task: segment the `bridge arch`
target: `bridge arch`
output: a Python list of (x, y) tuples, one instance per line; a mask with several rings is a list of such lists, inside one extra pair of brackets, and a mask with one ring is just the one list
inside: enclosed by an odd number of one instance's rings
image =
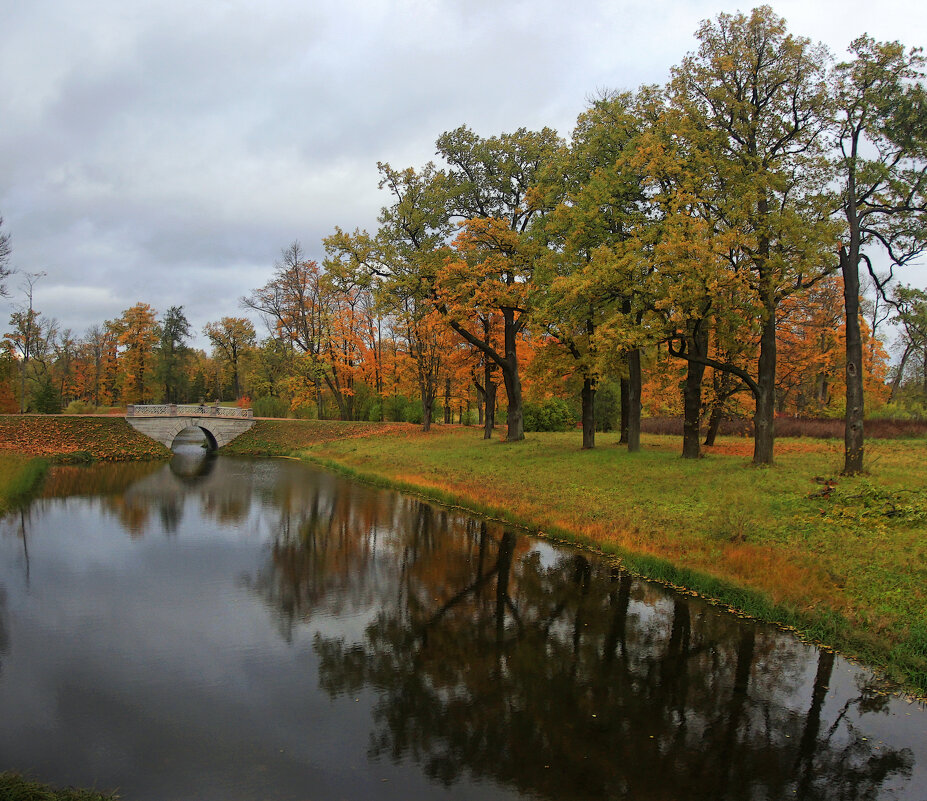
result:
[(230, 408), (217, 406), (166, 404), (148, 406), (131, 406), (127, 408), (126, 420), (133, 428), (159, 442), (170, 450), (178, 433), (186, 428), (197, 428), (204, 432), (210, 450), (217, 450), (255, 425), (251, 409)]
[(186, 430), (197, 429), (203, 433), (207, 445), (207, 449), (211, 452), (216, 451), (219, 447), (216, 435), (210, 429), (204, 422), (192, 423), (192, 422), (178, 429), (171, 440), (171, 444), (168, 446), (172, 451), (174, 442), (179, 434)]

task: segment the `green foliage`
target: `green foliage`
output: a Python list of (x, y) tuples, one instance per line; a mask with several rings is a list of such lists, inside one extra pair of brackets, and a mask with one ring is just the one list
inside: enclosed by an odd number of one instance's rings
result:
[(294, 407), (292, 410), (293, 417), (300, 420), (314, 420), (318, 418), (318, 412), (316, 406), (313, 404), (304, 404)]
[(607, 432), (617, 430), (620, 425), (621, 406), (620, 397), (620, 384), (616, 382), (601, 382), (598, 386), (595, 398), (595, 421), (596, 431)]
[(538, 402), (526, 402), (523, 407), (524, 423), (524, 431), (529, 432), (544, 432), (565, 431), (576, 425), (577, 417), (574, 411), (565, 400), (558, 398), (551, 398)]
[(267, 396), (257, 398), (252, 401), (252, 408), (254, 416), (259, 417), (286, 418), (289, 411), (289, 403), (283, 398), (271, 396)]
[(44, 414), (57, 414), (61, 412), (61, 399), (50, 378), (44, 376), (33, 398), (33, 407), (36, 412)]
[(64, 414), (74, 415), (93, 414), (96, 412), (96, 407), (93, 405), (81, 400), (72, 400), (64, 410)]
[(896, 400), (884, 404), (868, 415), (866, 419), (881, 420), (910, 421), (921, 421), (927, 419), (927, 407), (918, 399), (909, 398), (902, 396)]

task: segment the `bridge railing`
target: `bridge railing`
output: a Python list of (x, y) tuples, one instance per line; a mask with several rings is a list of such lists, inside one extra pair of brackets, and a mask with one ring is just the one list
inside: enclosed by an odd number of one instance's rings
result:
[(225, 407), (214, 404), (151, 404), (147, 405), (127, 405), (126, 417), (151, 417), (178, 416), (203, 417), (253, 418), (253, 410), (236, 407)]

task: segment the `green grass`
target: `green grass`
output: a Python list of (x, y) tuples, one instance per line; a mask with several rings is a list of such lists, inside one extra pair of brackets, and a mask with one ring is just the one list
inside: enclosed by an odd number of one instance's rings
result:
[(0, 773), (0, 798), (4, 801), (116, 801), (119, 795), (101, 793), (94, 791), (70, 788), (64, 789), (56, 789), (27, 779), (17, 774), (9, 772)]
[[(853, 479), (841, 478), (842, 443), (831, 440), (779, 440), (775, 466), (764, 469), (749, 467), (751, 442), (727, 437), (704, 460), (690, 461), (679, 459), (679, 438), (645, 434), (642, 453), (630, 454), (610, 435), (599, 436), (594, 451), (581, 451), (578, 433), (534, 434), (517, 444), (481, 440), (478, 430), (454, 427), (423, 436), (408, 427), (372, 436), (332, 437), (305, 423), (302, 437), (294, 429), (275, 441), (280, 455), (298, 455), (363, 479), (406, 489), (449, 505), (460, 505), (553, 538), (587, 546), (619, 557), (634, 572), (705, 596), (750, 615), (775, 622), (872, 664), (920, 695), (927, 692), (927, 472), (923, 468), (927, 445), (924, 439), (870, 441), (867, 448), (869, 475)], [(252, 436), (273, 438), (273, 421)]]

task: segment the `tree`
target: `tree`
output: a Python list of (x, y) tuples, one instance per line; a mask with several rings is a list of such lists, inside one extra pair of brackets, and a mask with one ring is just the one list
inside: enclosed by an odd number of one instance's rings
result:
[[(0, 297), (8, 297), (8, 291), (4, 280), (12, 273), (8, 266), (12, 250), (11, 238), (9, 233), (3, 233), (1, 229), (0, 232)], [(0, 230), (3, 226), (3, 219), (0, 215)]]
[(636, 379), (628, 406), (633, 412), (624, 416), (633, 432), (628, 449), (639, 449), (641, 327), (635, 325), (624, 327), (612, 324), (621, 315), (637, 317), (640, 307), (639, 298), (644, 282), (639, 272), (617, 269), (615, 254), (626, 246), (645, 211), (641, 172), (631, 162), (641, 129), (649, 123), (650, 92), (643, 90), (638, 97), (629, 93), (604, 93), (577, 120), (570, 149), (562, 151), (543, 172), (538, 191), (555, 194), (544, 203), (556, 207), (544, 218), (543, 232), (548, 241), (552, 280), (547, 284), (539, 324), (558, 342), (582, 379), (583, 448), (595, 447), (595, 401), (597, 381), (617, 352), (625, 357), (627, 373)]
[(894, 291), (892, 300), (896, 312), (891, 322), (901, 328), (900, 344), (902, 348), (902, 354), (891, 384), (890, 400), (894, 400), (899, 388), (913, 364), (919, 368), (923, 402), (927, 404), (927, 292), (908, 286), (904, 287), (898, 286)]
[(145, 403), (151, 396), (151, 384), (154, 378), (154, 350), (159, 338), (159, 334), (155, 311), (150, 305), (140, 302), (122, 312), (122, 316), (112, 326), (117, 335), (117, 341), (122, 350), (118, 360), (122, 402), (128, 404)]
[(241, 397), (241, 390), (240, 373), (242, 356), (247, 350), (255, 345), (255, 332), (253, 324), (246, 318), (223, 317), (219, 322), (208, 322), (203, 329), (203, 334), (208, 337), (218, 355), (227, 363), (232, 372), (232, 384), (236, 400)]
[(335, 377), (326, 372), (323, 362), (324, 321), (328, 311), (326, 305), (328, 301), (322, 281), (322, 273), (315, 261), (307, 259), (299, 241), (295, 241), (282, 252), (282, 259), (274, 263), (274, 277), (266, 284), (240, 300), (243, 307), (254, 309), (263, 315), (273, 335), (279, 337), (305, 355), (305, 359), (293, 361), (297, 367), (302, 368), (301, 377), (312, 384), (318, 418), (324, 418), (322, 390), (323, 381), (337, 395), (340, 390)]
[(700, 48), (674, 69), (669, 89), (675, 137), (685, 143), (694, 167), (705, 174), (694, 201), (708, 210), (718, 232), (731, 231), (730, 269), (743, 275), (760, 311), (759, 352), (755, 379), (735, 366), (681, 349), (675, 351), (683, 358), (734, 372), (751, 388), (756, 402), (753, 464), (769, 464), (773, 461), (776, 353), (776, 308), (783, 298), (803, 291), (834, 269), (832, 254), (836, 229), (828, 218), (825, 190), (828, 176), (823, 161), (824, 133), (829, 120), (829, 100), (825, 77), (826, 50), (787, 33), (784, 21), (764, 5), (747, 16), (722, 14), (714, 21), (705, 21), (699, 30)]
[(36, 282), (45, 276), (44, 272), (25, 274), (23, 287), (27, 300), (27, 305), (14, 312), (9, 321), (14, 330), (5, 336), (13, 349), (19, 352), (20, 376), (20, 413), (25, 413), (28, 406), (26, 387), (27, 376), (30, 371), (30, 360), (40, 354), (45, 344), (53, 340), (56, 327), (55, 322), (45, 320), (33, 308), (34, 287)]
[(428, 431), (431, 425), (443, 355), (443, 332), (435, 320), (432, 298), (434, 276), (447, 238), (452, 230), (446, 207), (447, 175), (429, 163), (417, 171), (411, 168), (396, 170), (386, 163), (377, 163), (381, 178), (379, 186), (388, 190), (393, 202), (381, 209), (377, 234), (372, 238), (365, 230), (349, 234), (339, 229), (324, 242), (329, 257), (325, 263), (328, 273), (344, 284), (372, 290), (381, 306), (393, 314), (415, 367), (419, 394), (423, 409), (423, 430)]
[[(438, 275), (435, 287), (439, 307), (453, 329), (501, 370), (507, 397), (507, 441), (518, 441), (524, 438), (521, 383), (517, 347), (519, 336), (528, 323), (533, 301), (535, 267), (540, 251), (529, 235), (529, 226), (543, 209), (528, 196), (540, 168), (563, 144), (554, 131), (547, 128), (534, 132), (523, 130), (483, 139), (464, 126), (442, 135), (437, 141), (438, 151), (450, 165), (448, 203), (449, 216), (462, 220), (462, 232), (455, 241), (456, 258), (449, 258)], [(501, 351), (470, 331), (463, 322), (475, 306), (485, 312), (496, 309), (502, 318), (503, 342)], [(477, 304), (467, 294), (476, 288), (480, 296)]]
[(893, 266), (904, 264), (919, 255), (927, 243), (927, 102), (924, 90), (924, 61), (919, 50), (906, 51), (900, 43), (879, 43), (864, 35), (849, 46), (854, 60), (840, 64), (834, 69), (833, 86), (837, 107), (836, 142), (839, 153), (836, 162), (842, 184), (840, 213), (845, 223), (845, 235), (839, 249), (839, 265), (843, 276), (846, 325), (846, 400), (844, 474), (855, 475), (864, 469), (864, 429), (863, 357), (860, 321), (860, 263), (865, 263), (881, 291), (887, 281), (877, 279), (866, 246), (882, 246)]
[(164, 399), (166, 403), (176, 403), (180, 401), (181, 388), (185, 382), (184, 364), (189, 354), (189, 348), (186, 343), (190, 336), (190, 324), (183, 312), (183, 307), (172, 306), (165, 312), (160, 324), (159, 360), (158, 369), (159, 377), (163, 385)]

